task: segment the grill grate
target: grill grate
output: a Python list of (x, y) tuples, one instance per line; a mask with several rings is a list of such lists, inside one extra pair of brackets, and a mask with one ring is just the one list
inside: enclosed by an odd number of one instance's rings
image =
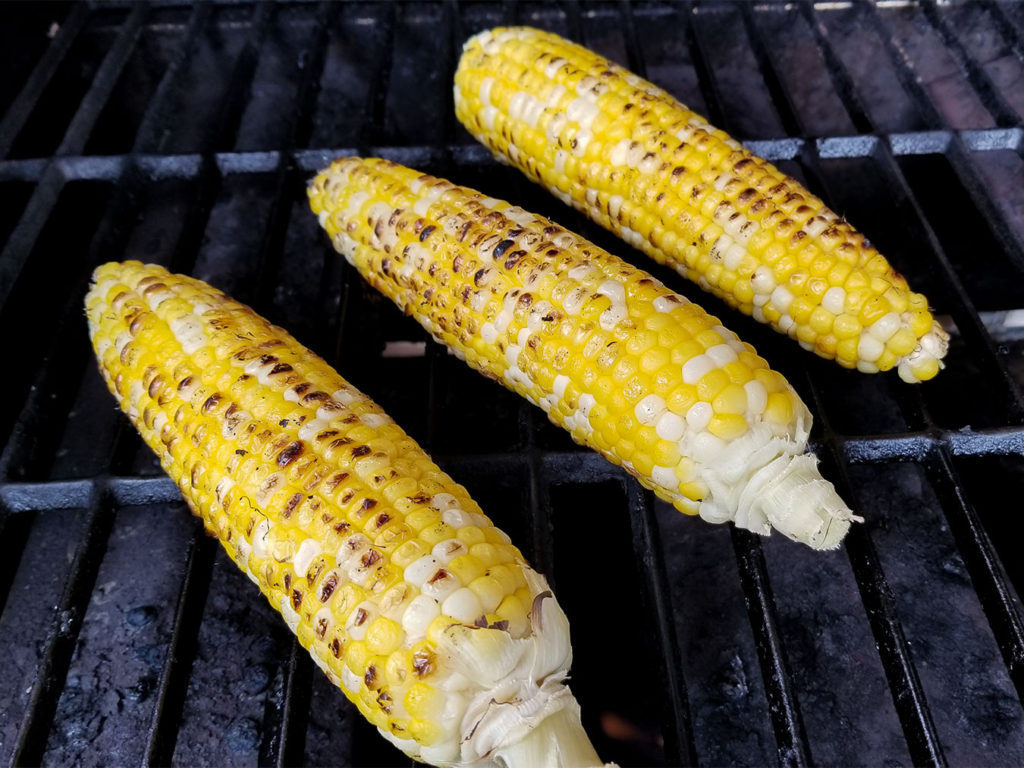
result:
[[(142, 258), (209, 280), (290, 330), (385, 407), (470, 492), (552, 581), (575, 629), (574, 687), (601, 756), (623, 764), (1024, 764), (1024, 636), (1019, 516), (1006, 503), (1024, 491), (1024, 126), (1024, 2), (812, 2), (458, 3), (63, 3), (10, 7), (0, 33), (0, 195), (0, 330), (9, 348), (8, 395), (0, 409), (0, 645), (0, 764), (288, 764), (407, 765), (317, 672), (269, 607), (201, 529), (105, 391), (86, 343), (80, 303), (93, 266), (109, 259)], [(330, 252), (305, 204), (304, 181), (334, 155), (376, 154), (515, 200), (632, 259), (721, 317), (785, 373), (816, 414), (812, 443), (843, 496), (866, 518), (839, 553), (814, 554), (788, 542), (684, 519), (597, 456), (581, 450), (528, 405), (452, 360)], [(859, 225), (934, 304), (953, 336), (946, 372), (922, 387), (846, 372), (801, 351), (627, 248), (492, 159), (455, 123), (449, 83), (462, 39), (482, 28), (510, 22), (540, 25), (584, 43), (644, 74), (800, 180)], [(584, 561), (569, 536), (590, 530), (598, 553)]]

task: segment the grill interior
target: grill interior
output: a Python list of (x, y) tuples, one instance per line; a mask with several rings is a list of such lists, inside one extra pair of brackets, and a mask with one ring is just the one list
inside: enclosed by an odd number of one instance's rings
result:
[[(80, 303), (92, 268), (106, 260), (132, 258), (156, 262), (214, 283), (288, 329), (378, 402), (459, 481), (551, 580), (572, 622), (575, 652), (573, 687), (600, 755), (623, 766), (695, 764), (1024, 764), (1024, 638), (1019, 500), (1024, 493), (1024, 130), (1024, 4), (924, 2), (348, 3), (55, 3), (5, 6), (0, 35), (0, 332), (8, 350), (0, 434), (0, 760), (3, 764), (408, 765), (314, 668), (278, 617), (200, 528), (105, 390), (89, 351)], [(816, 415), (812, 444), (841, 493), (865, 518), (838, 552), (819, 554), (775, 536), (769, 539), (683, 517), (543, 419), (543, 414), (448, 356), (332, 253), (305, 204), (304, 182), (334, 155), (378, 154), (540, 211), (647, 269), (721, 318), (789, 378)], [(533, 23), (575, 39), (647, 76), (800, 180), (868, 234), (915, 288), (927, 294), (953, 337), (946, 371), (925, 386), (847, 372), (807, 353), (649, 261), (493, 160), (454, 121), (450, 81), (462, 40), (482, 28), (507, 23)]]

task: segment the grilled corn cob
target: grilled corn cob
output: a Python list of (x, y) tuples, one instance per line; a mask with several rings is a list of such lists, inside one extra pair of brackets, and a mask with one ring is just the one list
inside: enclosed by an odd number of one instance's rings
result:
[(817, 471), (815, 457), (804, 453), (812, 415), (786, 380), (715, 318), (648, 275), (542, 217), (506, 203), (381, 159), (345, 158), (318, 175), (309, 187), (310, 204), (335, 246), (365, 278), (471, 366), (543, 408), (554, 423), (567, 429), (577, 442), (592, 447), (682, 511), (767, 534), (772, 527), (815, 548), (835, 548), (854, 519), (831, 485)]
[(937, 375), (949, 337), (931, 315), (925, 297), (910, 290), (905, 280), (864, 237), (800, 185), (655, 86), (590, 51), (553, 34), (530, 28), (499, 28), (476, 35), (467, 42), (454, 79), (457, 117), (478, 140), (557, 196), (659, 262), (669, 266), (733, 306), (797, 340), (801, 346), (844, 366), (871, 373), (896, 368), (904, 381), (919, 382)]
[(151, 265), (129, 262), (98, 267), (86, 303), (90, 333), (103, 376), (122, 407), (180, 489), (187, 503), (282, 616), (316, 663), (388, 740), (416, 759), (439, 765), (541, 765), (601, 765), (580, 725), (578, 706), (564, 683), (571, 657), (567, 620), (543, 580), (467, 495), (375, 404), (287, 334), (210, 286)]

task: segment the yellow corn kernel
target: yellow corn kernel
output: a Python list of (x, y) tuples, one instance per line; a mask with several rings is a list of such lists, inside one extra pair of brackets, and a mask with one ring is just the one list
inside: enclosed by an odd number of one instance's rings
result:
[(486, 568), (484, 564), (471, 554), (466, 554), (454, 558), (447, 564), (446, 568), (457, 576), (462, 584), (468, 584), (483, 574)]
[(436, 720), (442, 716), (445, 700), (442, 692), (435, 688), (420, 682), (416, 682), (409, 686), (402, 701), (411, 718), (425, 721)]
[(842, 339), (837, 343), (836, 358), (839, 363), (847, 367), (855, 367), (858, 359), (859, 335), (858, 336)]
[(468, 588), (472, 590), (480, 600), (482, 606), (487, 613), (492, 613), (498, 606), (505, 595), (500, 582), (496, 579), (489, 575), (481, 575), (468, 584)]
[[(918, 338), (922, 337), (930, 327), (929, 322), (931, 315), (925, 310), (921, 310), (912, 312), (910, 329)], [(926, 367), (921, 369), (925, 371), (930, 371), (931, 367)], [(932, 378), (934, 374), (928, 377)]]
[(774, 424), (783, 425), (789, 423), (793, 416), (793, 411), (791, 398), (788, 392), (774, 392), (768, 395), (765, 411), (765, 417)]
[(371, 653), (385, 656), (397, 650), (403, 639), (403, 633), (401, 627), (393, 621), (384, 617), (374, 620), (366, 632), (365, 643)]
[(409, 737), (418, 743), (427, 746), (433, 746), (443, 738), (445, 734), (444, 729), (439, 725), (437, 720), (430, 720), (410, 719), (408, 722), (408, 733)]
[(468, 546), (472, 547), (478, 544), (484, 543), (488, 540), (485, 531), (479, 527), (474, 525), (468, 525), (460, 528), (457, 533), (457, 538)]
[(677, 414), (685, 414), (693, 404), (697, 402), (698, 398), (697, 390), (695, 386), (686, 384), (681, 384), (674, 389), (666, 400), (668, 409)]
[(939, 367), (938, 361), (931, 359), (927, 359), (912, 368), (912, 372), (915, 377), (922, 381), (928, 380), (932, 378), (938, 373)]
[(898, 358), (908, 355), (913, 351), (917, 344), (917, 340), (911, 329), (905, 328), (899, 328), (886, 343), (888, 349)]
[(860, 311), (859, 318), (863, 326), (867, 327), (891, 311), (888, 301), (880, 296), (876, 296), (866, 301)]
[(700, 482), (688, 482), (680, 484), (680, 491), (685, 497), (694, 501), (700, 501), (707, 495), (708, 491), (707, 486)]
[(745, 413), (747, 409), (747, 395), (745, 389), (739, 385), (734, 383), (728, 385), (718, 393), (713, 400), (712, 405), (716, 413), (720, 415), (731, 414), (741, 415)]
[(708, 430), (714, 435), (724, 440), (731, 440), (744, 434), (748, 428), (745, 420), (741, 415), (730, 413), (716, 413), (711, 419), (708, 425)]
[(700, 399), (706, 401), (711, 401), (724, 389), (730, 384), (730, 378), (728, 373), (721, 369), (714, 369), (700, 379), (697, 383), (697, 394)]
[(854, 337), (860, 334), (862, 327), (858, 319), (850, 314), (844, 313), (835, 317), (833, 322), (832, 331), (836, 336), (840, 340)]

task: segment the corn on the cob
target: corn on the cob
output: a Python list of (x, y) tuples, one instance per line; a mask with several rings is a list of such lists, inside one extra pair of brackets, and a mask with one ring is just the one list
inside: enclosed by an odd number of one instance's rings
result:
[(815, 548), (836, 548), (850, 525), (851, 512), (817, 471), (815, 457), (804, 453), (812, 415), (786, 380), (716, 319), (646, 274), (546, 219), (509, 204), (380, 159), (345, 158), (318, 175), (309, 188), (311, 206), (336, 247), (363, 276), (468, 364), (540, 406), (578, 442), (592, 447), (682, 511), (767, 534), (772, 527)]
[(930, 313), (925, 297), (910, 290), (905, 280), (866, 239), (807, 190), (655, 86), (594, 53), (550, 33), (530, 28), (499, 28), (476, 35), (467, 42), (454, 79), (457, 117), (479, 141), (552, 192), (660, 263), (668, 265), (738, 309), (797, 340), (803, 347), (844, 366), (871, 373), (896, 368), (906, 382), (930, 380), (941, 369), (949, 338)]
[(381, 409), (290, 336), (210, 286), (151, 265), (129, 262), (98, 267), (85, 303), (92, 341), (108, 386), (196, 514), (283, 617), (316, 663), (388, 740), (416, 759), (439, 765), (522, 765), (601, 765), (579, 723), (579, 708), (564, 682), (571, 659), (567, 620), (542, 579), (471, 499)]

